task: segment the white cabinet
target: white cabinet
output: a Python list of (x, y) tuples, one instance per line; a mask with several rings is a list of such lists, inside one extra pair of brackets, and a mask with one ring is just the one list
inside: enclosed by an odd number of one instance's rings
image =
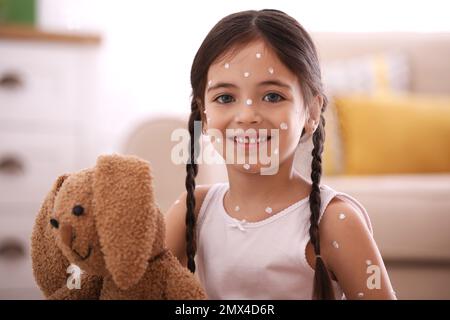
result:
[(0, 299), (40, 298), (41, 294), (34, 281), (32, 273), (30, 255), (30, 237), (35, 217), (45, 196), (59, 174), (80, 170), (95, 163), (95, 139), (96, 135), (95, 120), (89, 116), (96, 107), (97, 61), (98, 45), (72, 41), (56, 41), (37, 39), (13, 39), (0, 37)]

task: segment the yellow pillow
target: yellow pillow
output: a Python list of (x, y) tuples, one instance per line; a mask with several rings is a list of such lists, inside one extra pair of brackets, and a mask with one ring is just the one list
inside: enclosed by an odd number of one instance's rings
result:
[(357, 58), (333, 62), (324, 68), (324, 79), (327, 90), (327, 94), (330, 98), (328, 107), (324, 114), (326, 122), (325, 130), (326, 132), (323, 155), (323, 171), (325, 175), (336, 175), (344, 173), (344, 168), (342, 150), (342, 146), (336, 112), (332, 97), (336, 95), (345, 95), (353, 93), (376, 95), (386, 95), (400, 93), (406, 91), (409, 82), (408, 75), (408, 66), (406, 58), (403, 54), (395, 53), (377, 53)]
[(338, 116), (344, 155), (344, 174), (385, 174), (410, 173), (450, 172), (450, 96), (398, 95), (360, 96), (343, 96), (334, 98)]
[(323, 169), (324, 175), (334, 175), (342, 173), (343, 167), (342, 153), (342, 149), (339, 130), (339, 125), (337, 116), (334, 104), (331, 98), (327, 108), (324, 113), (325, 125), (325, 138), (323, 156), (322, 163), (323, 161)]

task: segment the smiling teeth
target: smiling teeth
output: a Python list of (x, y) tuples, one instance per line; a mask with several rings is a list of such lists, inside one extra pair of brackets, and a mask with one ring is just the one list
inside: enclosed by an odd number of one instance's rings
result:
[(268, 138), (269, 137), (261, 137), (254, 139), (256, 138), (240, 137), (236, 137), (235, 141), (236, 140), (239, 143), (246, 143), (253, 144), (257, 143), (266, 142)]
[(257, 138), (257, 141), (258, 143), (267, 141), (267, 137), (261, 137)]

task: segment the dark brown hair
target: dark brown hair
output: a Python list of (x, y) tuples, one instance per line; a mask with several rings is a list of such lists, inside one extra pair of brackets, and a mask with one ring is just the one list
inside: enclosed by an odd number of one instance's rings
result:
[[(185, 184), (187, 192), (186, 237), (186, 250), (189, 270), (194, 273), (195, 269), (196, 240), (195, 233), (196, 220), (195, 213), (195, 178), (198, 172), (198, 167), (195, 161), (198, 156), (199, 137), (194, 135), (194, 121), (205, 121), (204, 110), (204, 94), (208, 70), (211, 64), (231, 50), (258, 39), (263, 40), (276, 54), (282, 63), (296, 75), (302, 84), (301, 89), (306, 105), (310, 105), (315, 96), (321, 95), (323, 99), (319, 124), (313, 135), (312, 168), (311, 176), (312, 186), (309, 198), (311, 214), (309, 234), (316, 256), (314, 287), (312, 295), (313, 299), (335, 299), (328, 271), (323, 260), (320, 255), (319, 220), (321, 203), (320, 188), (320, 182), (322, 171), (322, 154), (325, 135), (324, 129), (325, 123), (323, 115), (328, 101), (323, 91), (320, 68), (317, 53), (311, 37), (296, 20), (280, 10), (265, 9), (258, 11), (252, 10), (239, 12), (226, 16), (213, 27), (204, 40), (195, 56), (191, 70), (191, 82), (192, 88), (191, 113), (189, 118), (188, 127), (190, 135), (190, 159), (186, 167), (187, 174)], [(305, 134), (304, 128), (301, 136)]]

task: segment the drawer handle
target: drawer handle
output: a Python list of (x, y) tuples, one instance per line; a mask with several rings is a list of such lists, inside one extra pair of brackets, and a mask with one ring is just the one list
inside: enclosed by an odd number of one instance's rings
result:
[(18, 157), (14, 156), (10, 156), (8, 155), (0, 159), (0, 173), (4, 173), (10, 175), (16, 175), (23, 174), (25, 170), (24, 171), (24, 166), (22, 162)]
[(19, 88), (23, 86), (23, 82), (21, 78), (18, 74), (12, 72), (8, 72), (4, 74), (3, 74), (0, 79), (0, 87), (2, 87), (8, 89), (15, 89)]
[(15, 239), (5, 239), (7, 240), (3, 240), (0, 244), (0, 259), (13, 260), (14, 260), (25, 257), (25, 250), (24, 246), (19, 240)]

